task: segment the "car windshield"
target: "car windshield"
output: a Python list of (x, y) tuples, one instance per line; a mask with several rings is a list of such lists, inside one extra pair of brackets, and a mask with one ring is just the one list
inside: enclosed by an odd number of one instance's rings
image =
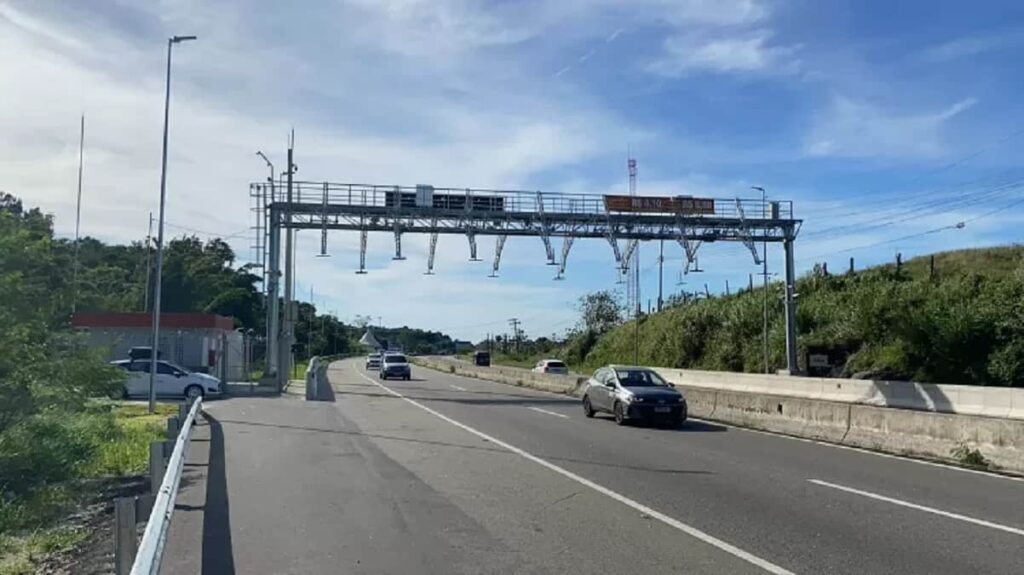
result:
[(563, 362), (559, 361), (548, 361), (546, 365), (550, 368), (566, 368), (566, 366)]
[(404, 355), (389, 355), (384, 359), (389, 363), (406, 363), (407, 361)]
[(653, 371), (640, 369), (617, 369), (615, 372), (618, 378), (620, 385), (624, 387), (651, 387), (656, 386), (667, 387), (669, 384)]

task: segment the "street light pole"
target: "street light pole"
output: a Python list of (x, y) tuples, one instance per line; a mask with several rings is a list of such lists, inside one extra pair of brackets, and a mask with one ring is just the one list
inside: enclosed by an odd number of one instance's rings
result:
[[(763, 344), (764, 370), (766, 374), (770, 373), (769, 360), (768, 329), (768, 280), (767, 257), (767, 242), (764, 240), (762, 249), (763, 283)], [(762, 192), (762, 220), (766, 217), (767, 210), (766, 193), (765, 188), (757, 186), (752, 186), (752, 189)]]
[[(266, 322), (265, 376), (277, 376), (277, 368), (279, 359), (278, 352), (280, 324), (278, 295), (279, 273), (276, 266), (272, 264), (265, 276), (266, 280), (265, 291)], [(276, 202), (275, 177), (275, 169), (273, 164), (261, 150), (255, 153), (264, 160), (270, 170), (268, 181), (270, 185), (270, 203)], [(269, 248), (274, 251), (269, 256), (272, 261), (278, 261), (280, 249), (276, 242), (271, 242)], [(266, 194), (264, 194), (264, 209), (266, 209)]]
[(165, 105), (160, 192), (160, 196), (154, 294), (152, 324), (152, 343), (150, 352), (149, 397), (148, 411), (152, 414), (155, 410), (155, 379), (157, 368), (161, 306), (161, 293), (164, 233), (164, 223), (166, 192), (166, 182), (170, 89), (172, 48), (174, 44), (186, 41), (195, 40), (197, 36), (174, 36), (168, 39), (167, 54)]

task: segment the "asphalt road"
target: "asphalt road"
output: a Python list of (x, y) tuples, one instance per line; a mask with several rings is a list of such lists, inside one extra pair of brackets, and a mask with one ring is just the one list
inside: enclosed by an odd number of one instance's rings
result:
[[(1024, 482), (1016, 480), (694, 421), (678, 430), (616, 426), (609, 418), (586, 419), (575, 399), (416, 368), (413, 381), (380, 381), (355, 361), (332, 365), (333, 401), (245, 398), (210, 403), (210, 475), (202, 526), (220, 534), (201, 537), (203, 573), (606, 573), (1024, 573)], [(189, 546), (177, 545), (173, 531), (168, 553), (187, 555)]]

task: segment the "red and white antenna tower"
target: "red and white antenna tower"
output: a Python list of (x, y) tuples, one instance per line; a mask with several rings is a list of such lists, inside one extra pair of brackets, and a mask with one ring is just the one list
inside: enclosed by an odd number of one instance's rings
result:
[[(635, 249), (631, 250), (631, 255), (629, 260), (626, 264), (626, 269), (628, 277), (626, 277), (627, 289), (627, 310), (638, 315), (641, 303), (639, 285), (640, 276), (639, 263), (639, 243), (636, 244)], [(631, 197), (636, 196), (637, 188), (637, 160), (631, 156), (631, 150), (627, 149), (627, 163), (629, 179), (629, 193)]]

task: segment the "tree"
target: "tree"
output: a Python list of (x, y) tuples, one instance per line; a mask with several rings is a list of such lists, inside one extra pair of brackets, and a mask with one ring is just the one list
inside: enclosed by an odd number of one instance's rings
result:
[(583, 331), (593, 332), (598, 335), (604, 334), (622, 323), (623, 309), (615, 293), (605, 290), (581, 296), (578, 302), (578, 309), (581, 313), (580, 326)]

